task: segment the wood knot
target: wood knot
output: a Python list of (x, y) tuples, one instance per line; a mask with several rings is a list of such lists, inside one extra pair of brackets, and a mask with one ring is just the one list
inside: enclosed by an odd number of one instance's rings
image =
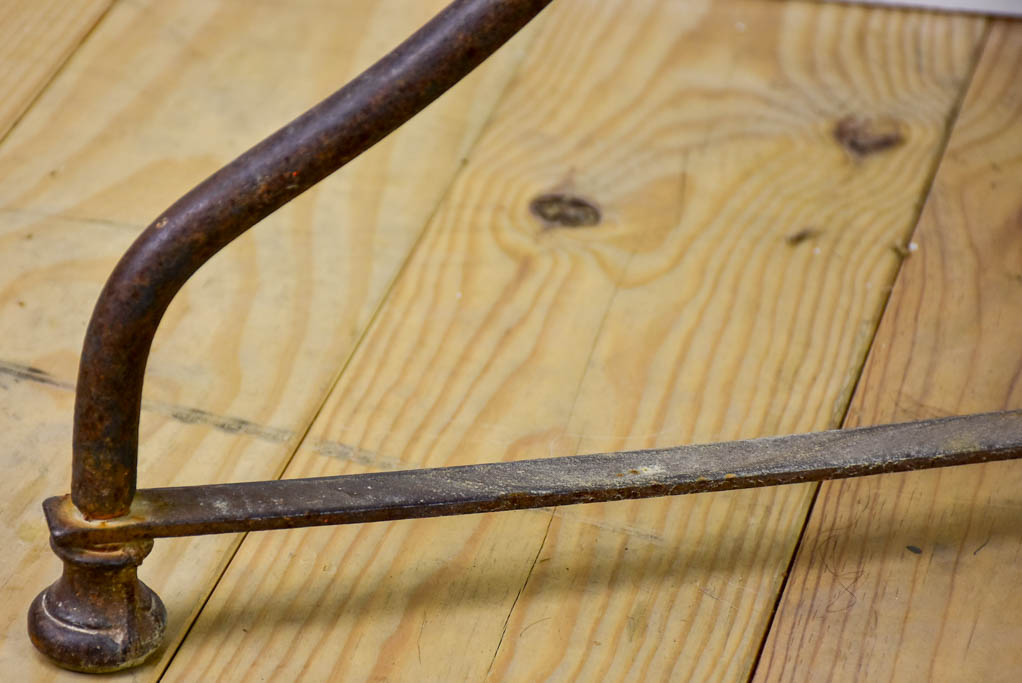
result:
[(835, 140), (854, 156), (859, 158), (893, 148), (902, 144), (904, 140), (900, 123), (892, 118), (868, 118), (849, 115), (838, 121), (834, 127), (833, 134)]
[(599, 224), (601, 217), (601, 213), (595, 204), (581, 197), (562, 193), (551, 193), (541, 195), (533, 199), (530, 205), (530, 212), (543, 221), (549, 227), (590, 227)]
[(785, 238), (786, 243), (790, 246), (796, 246), (806, 241), (814, 239), (821, 234), (820, 230), (810, 227), (806, 227), (788, 235)]

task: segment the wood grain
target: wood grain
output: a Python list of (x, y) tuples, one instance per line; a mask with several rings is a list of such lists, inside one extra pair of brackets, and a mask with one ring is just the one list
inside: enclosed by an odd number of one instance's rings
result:
[[(101, 286), (119, 256), (147, 221), (203, 177), (344, 83), (427, 20), (445, 1), (371, 0), (342, 3), (253, 3), (239, 0), (118, 2), (0, 147), (0, 385), (1, 468), (19, 484), (18, 494), (0, 500), (3, 518), (0, 601), (0, 659), (8, 675), (30, 680), (56, 678), (59, 672), (34, 654), (25, 633), (25, 613), (33, 595), (58, 576), (59, 566), (47, 547), (40, 500), (67, 490), (70, 465), (71, 390), (86, 321)], [(202, 270), (176, 299), (157, 337), (147, 376), (141, 435), (141, 484), (150, 486), (278, 477), (489, 115), (528, 43), (526, 35), (386, 142), (246, 235)], [(162, 595), (171, 613), (168, 657), (238, 542), (236, 536), (161, 543), (140, 572)], [(158, 660), (126, 677), (153, 678), (163, 666)]]
[[(1022, 593), (1017, 589), (1022, 582), (1022, 463), (1008, 462), (826, 484), (822, 487), (756, 675), (758, 680), (911, 681), (1017, 681), (1022, 667)], [(1022, 24), (995, 21), (914, 238), (919, 249), (908, 257), (885, 315), (849, 415), (849, 426), (1022, 407), (1022, 358), (1018, 343), (1022, 330), (1022, 207), (1017, 190), (1022, 167), (1022, 86), (1016, 68), (1022, 61)]]
[[(944, 137), (947, 119), (964, 85), (983, 23), (977, 19), (799, 3), (561, 0), (552, 7), (519, 74), (286, 474), (292, 477), (557, 455), (798, 431), (833, 426), (843, 413), (900, 258), (892, 247), (907, 238)], [(167, 672), (167, 680), (468, 680), (737, 679), (748, 675), (801, 528), (812, 489), (787, 488), (581, 508), (250, 535)]]
[[(0, 206), (5, 217), (3, 234), (12, 236), (0, 282), (0, 324), (23, 332), (4, 343), (0, 358), (34, 364), (62, 378), (74, 378), (82, 328), (106, 274), (143, 226), (191, 186), (365, 68), (444, 3), (358, 2), (324, 16), (322, 3), (307, 3), (290, 12), (271, 3), (178, 1), (119, 5), (8, 140), (0, 155)], [(202, 409), (276, 427), (298, 424), (310, 417), (465, 154), (521, 51), (497, 59), (489, 77), (476, 76), (404, 131), (254, 229), (202, 270), (176, 299), (162, 324), (149, 365), (146, 390), (152, 400)], [(77, 280), (67, 302), (45, 297), (55, 277)], [(62, 267), (68, 239), (84, 246), (73, 254), (80, 267)], [(34, 324), (44, 300), (49, 325)]]
[(5, 0), (0, 6), (0, 121), (0, 141), (4, 137), (107, 10), (113, 0)]

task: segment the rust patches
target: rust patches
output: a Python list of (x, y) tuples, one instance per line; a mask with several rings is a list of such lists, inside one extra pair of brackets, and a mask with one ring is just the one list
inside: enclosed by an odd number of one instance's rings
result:
[(900, 122), (890, 117), (882, 117), (874, 118), (849, 115), (839, 120), (833, 130), (833, 136), (837, 142), (856, 158), (861, 158), (893, 148), (903, 144), (905, 140)]
[(73, 548), (54, 543), (50, 545), (65, 565), (60, 578), (36, 597), (30, 608), (28, 622), (29, 638), (40, 651), (66, 668), (91, 673), (110, 672), (139, 664), (158, 648), (163, 638), (167, 616), (166, 609), (157, 595), (137, 578), (137, 567), (154, 546), (151, 538), (118, 544)]
[(601, 212), (594, 202), (579, 196), (563, 193), (547, 193), (534, 198), (530, 204), (531, 213), (543, 221), (546, 227), (591, 227), (599, 224), (601, 220)]

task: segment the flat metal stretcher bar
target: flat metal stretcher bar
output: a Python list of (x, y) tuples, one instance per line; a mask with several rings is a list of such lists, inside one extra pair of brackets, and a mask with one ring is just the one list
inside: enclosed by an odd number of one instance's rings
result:
[(85, 521), (67, 496), (49, 498), (44, 505), (54, 542), (61, 544), (126, 542), (139, 539), (359, 523), (545, 507), (790, 484), (1008, 459), (1022, 456), (1022, 410), (842, 430), (657, 449), (329, 477), (138, 490), (128, 515), (114, 520)]

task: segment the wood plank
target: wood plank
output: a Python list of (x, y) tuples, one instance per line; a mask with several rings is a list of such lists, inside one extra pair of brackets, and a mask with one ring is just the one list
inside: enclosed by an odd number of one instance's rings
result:
[(6, 0), (0, 7), (0, 94), (0, 141), (6, 135), (56, 73), (109, 8), (113, 0)]
[[(842, 414), (900, 258), (891, 247), (908, 235), (984, 23), (978, 19), (798, 3), (562, 0), (552, 7), (518, 76), (289, 469), (289, 477), (526, 458), (790, 432), (834, 425)], [(801, 527), (811, 488), (789, 488), (600, 506), (249, 535), (169, 669), (167, 680), (431, 680), (652, 679), (737, 678), (748, 675)]]
[(1016, 0), (830, 0), (838, 2), (864, 2), (875, 5), (886, 5), (899, 8), (910, 7), (947, 11), (970, 12), (976, 14), (1001, 14), (1011, 16), (1019, 16), (1022, 10)]
[[(822, 488), (757, 672), (757, 680), (854, 680), (1015, 681), (1022, 670), (1022, 593), (1017, 589), (1022, 582), (1022, 463), (1008, 462), (826, 484)], [(1022, 330), (1022, 210), (1016, 186), (1022, 170), (1022, 86), (1016, 69), (1022, 61), (1022, 24), (995, 21), (914, 238), (919, 249), (908, 257), (893, 293), (847, 421), (852, 426), (1022, 406), (1022, 358), (1018, 343)]]
[[(194, 184), (363, 69), (444, 4), (439, 0), (406, 12), (403, 0), (338, 7), (332, 20), (317, 2), (286, 10), (271, 3), (175, 1), (117, 7), (104, 21), (102, 35), (95, 36), (6, 142), (0, 155), (0, 208), (13, 243), (3, 270), (4, 327), (24, 330), (0, 349), (0, 359), (36, 365), (62, 378), (75, 378), (82, 326), (111, 266), (145, 224)], [(515, 58), (512, 50), (489, 79), (476, 77), (402, 134), (270, 218), (200, 272), (173, 303), (162, 326), (148, 367), (147, 397), (275, 426), (299, 424), (314, 412), (361, 329), (475, 137)], [(69, 298), (46, 297), (46, 325), (36, 324), (51, 269), (62, 263), (68, 239), (84, 245), (73, 257), (88, 262), (60, 272), (77, 283)], [(63, 219), (59, 228), (46, 222), (52, 217)]]
[[(118, 2), (0, 147), (0, 380), (10, 390), (0, 395), (0, 467), (19, 484), (18, 495), (0, 500), (5, 552), (1, 562), (0, 661), (25, 681), (58, 677), (57, 671), (33, 654), (24, 629), (25, 613), (33, 595), (58, 576), (59, 566), (46, 544), (40, 500), (67, 490), (70, 456), (71, 391), (86, 321), (105, 277), (143, 225), (191, 185), (344, 83), (429, 18), (445, 1), (367, 0), (343, 3), (253, 3), (241, 0)], [(527, 35), (374, 151), (259, 226), (205, 267), (175, 301), (159, 333), (147, 376), (141, 438), (141, 483), (147, 485), (272, 478), (278, 476), (469, 150), (527, 47)], [(235, 537), (161, 543), (140, 572), (165, 598), (171, 615), (168, 657), (237, 543)], [(158, 660), (128, 677), (153, 678), (163, 666)]]

